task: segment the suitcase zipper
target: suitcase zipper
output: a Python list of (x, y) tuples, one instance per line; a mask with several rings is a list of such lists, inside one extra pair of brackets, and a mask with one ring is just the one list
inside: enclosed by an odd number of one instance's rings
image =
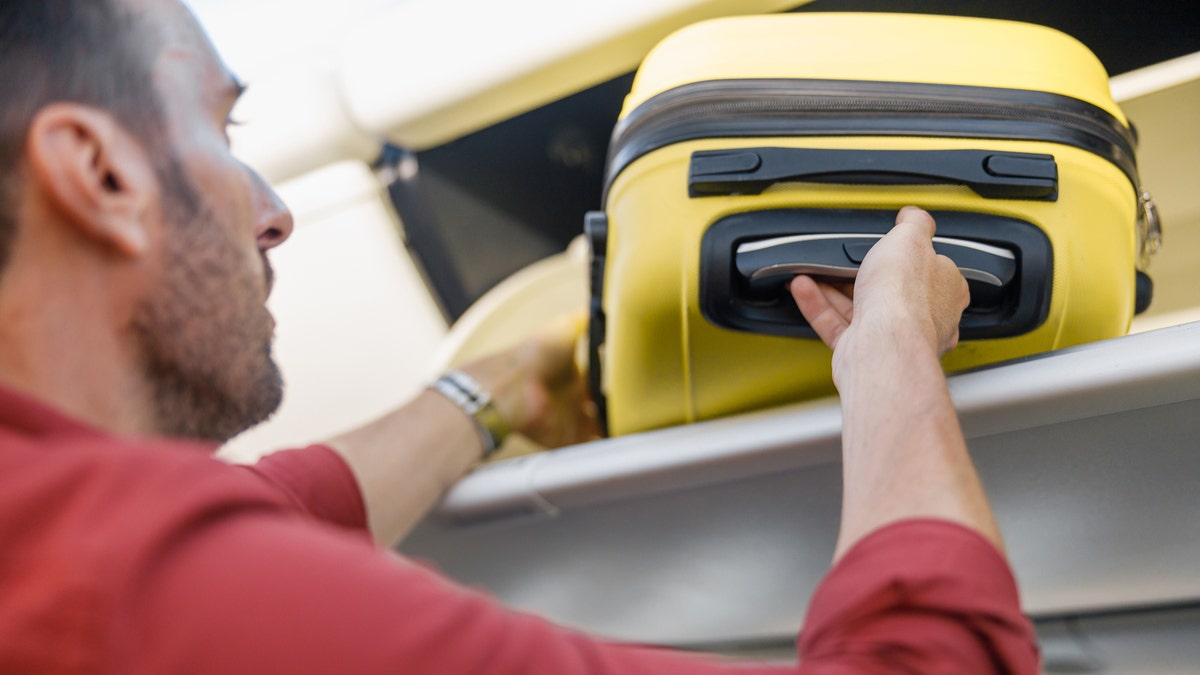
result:
[(1044, 141), (1074, 146), (1096, 154), (1117, 166), (1127, 175), (1136, 193), (1141, 196), (1134, 153), (1136, 142), (1133, 132), (1108, 112), (1087, 102), (1061, 95), (1035, 91), (938, 84), (857, 81), (768, 79), (697, 82), (672, 89), (645, 101), (616, 126), (610, 147), (605, 192), (624, 168), (643, 155), (669, 145), (699, 138), (790, 136), (866, 136), (897, 135)]

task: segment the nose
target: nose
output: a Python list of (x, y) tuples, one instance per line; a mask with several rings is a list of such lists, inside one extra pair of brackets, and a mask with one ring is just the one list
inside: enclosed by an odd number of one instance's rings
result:
[(250, 171), (255, 186), (256, 198), (255, 210), (256, 214), (255, 235), (260, 250), (264, 252), (281, 244), (291, 235), (294, 228), (294, 220), (290, 211), (271, 187), (257, 172)]

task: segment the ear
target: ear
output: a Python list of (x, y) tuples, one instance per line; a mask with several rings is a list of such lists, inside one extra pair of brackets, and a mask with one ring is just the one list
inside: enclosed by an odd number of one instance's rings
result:
[(125, 256), (140, 257), (149, 249), (151, 220), (147, 217), (158, 191), (157, 179), (145, 150), (109, 113), (87, 106), (70, 103), (56, 103), (41, 109), (32, 121), (27, 141), (27, 150), (31, 175), (56, 210), (83, 235)]

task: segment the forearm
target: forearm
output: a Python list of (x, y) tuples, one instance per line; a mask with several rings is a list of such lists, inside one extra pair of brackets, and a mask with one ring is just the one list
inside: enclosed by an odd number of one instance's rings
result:
[[(441, 393), (427, 390), (407, 405), (357, 430), (336, 437), (327, 443), (346, 459), (358, 479), (367, 509), (369, 526), (378, 543), (389, 547), (404, 537), (453, 484), (482, 459), (484, 444), (474, 420)], [(552, 431), (535, 434), (548, 420), (562, 419), (545, 412), (553, 403), (536, 372), (542, 352), (532, 346), (520, 347), (477, 360), (461, 368), (489, 394), (494, 406), (513, 431), (536, 435), (536, 440), (554, 446), (576, 438), (570, 433)]]
[(870, 366), (838, 371), (837, 384), (842, 395), (843, 427), (844, 495), (841, 532), (837, 548), (837, 558), (868, 533), (888, 523), (907, 518), (930, 517), (954, 521), (976, 530), (1003, 550), (1001, 538), (967, 451), (935, 348), (926, 342), (901, 333), (893, 326), (883, 326), (870, 338), (846, 347), (871, 350), (870, 354), (841, 354), (840, 362)]
[(377, 542), (384, 547), (394, 545), (426, 514), (452, 484), (473, 467), (480, 460), (481, 446), (479, 435), (470, 418), (444, 397), (432, 391), (425, 391), (403, 407), (363, 427), (331, 439), (327, 444), (344, 458), (358, 480), (366, 507), (369, 527)]

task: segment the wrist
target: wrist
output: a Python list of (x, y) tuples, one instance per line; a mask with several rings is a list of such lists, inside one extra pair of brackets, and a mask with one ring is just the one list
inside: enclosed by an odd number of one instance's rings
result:
[(459, 408), (471, 421), (475, 428), (482, 447), (482, 458), (486, 459), (499, 450), (510, 432), (509, 424), (503, 413), (497, 406), (490, 391), (481, 385), (474, 377), (460, 370), (451, 370), (440, 377), (429, 387)]
[[(908, 379), (926, 372), (943, 375), (937, 338), (928, 327), (913, 321), (876, 321), (853, 324), (843, 337), (833, 357), (833, 378), (839, 391), (858, 375), (869, 375), (883, 370), (894, 371)], [(863, 368), (871, 372), (864, 374)]]
[(533, 419), (537, 417), (539, 397), (536, 390), (537, 379), (535, 364), (525, 348), (518, 347), (468, 363), (461, 370), (471, 376), (489, 393), (496, 408), (503, 416), (511, 431), (523, 433)]

